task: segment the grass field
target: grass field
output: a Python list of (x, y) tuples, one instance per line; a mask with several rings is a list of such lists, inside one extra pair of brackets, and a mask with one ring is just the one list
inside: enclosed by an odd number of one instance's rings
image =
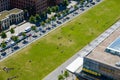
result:
[[(2, 62), (0, 62), (0, 80), (7, 80), (7, 78), (15, 76), (19, 76), (13, 80), (41, 80), (48, 74), (64, 62), (82, 48), (94, 39), (104, 31), (117, 21), (120, 17), (120, 4), (119, 6), (120, 0), (105, 0), (105, 1), (80, 16), (64, 25), (60, 28), (52, 32), (46, 36), (32, 44), (24, 49), (20, 51), (16, 54), (8, 58)], [(1, 69), (5, 66), (9, 68), (13, 68), (15, 69), (11, 70), (7, 73)], [(31, 61), (31, 62), (28, 61), (32, 60)]]

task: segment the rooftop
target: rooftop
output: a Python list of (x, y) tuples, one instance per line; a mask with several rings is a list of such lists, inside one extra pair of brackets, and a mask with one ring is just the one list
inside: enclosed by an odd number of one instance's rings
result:
[(4, 19), (4, 18), (10, 14), (15, 14), (20, 11), (22, 10), (20, 9), (14, 8), (14, 9), (7, 11), (7, 10), (0, 12), (0, 20)]
[(108, 64), (107, 65), (115, 67), (115, 68), (120, 68), (120, 67), (117, 67), (115, 64), (118, 62), (120, 62), (120, 56), (116, 55), (114, 55), (105, 51), (106, 48), (114, 41), (120, 36), (120, 28), (119, 28), (115, 31), (102, 42), (87, 56), (87, 58), (97, 61), (104, 64)]

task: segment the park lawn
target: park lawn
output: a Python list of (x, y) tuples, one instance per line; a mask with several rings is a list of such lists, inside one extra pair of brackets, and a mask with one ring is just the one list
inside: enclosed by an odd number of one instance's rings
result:
[[(18, 76), (15, 80), (41, 80), (52, 71), (59, 66), (68, 59), (72, 56), (78, 51), (94, 39), (98, 36), (104, 31), (117, 21), (120, 17), (120, 4), (119, 6), (120, 0), (106, 0), (100, 4), (96, 6), (92, 9), (86, 12), (80, 16), (71, 21), (67, 23), (62, 26), (54, 31), (50, 33), (41, 39), (40, 39), (33, 43), (29, 46), (13, 55), (0, 63), (0, 80), (5, 80), (10, 77), (17, 76)], [(5, 66), (9, 68), (15, 68), (7, 73), (1, 69)], [(31, 61), (31, 62), (28, 61), (32, 60)]]

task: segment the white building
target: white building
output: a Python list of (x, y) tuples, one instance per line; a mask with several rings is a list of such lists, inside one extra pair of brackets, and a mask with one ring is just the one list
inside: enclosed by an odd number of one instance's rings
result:
[(0, 30), (3, 30), (8, 29), (10, 25), (19, 23), (23, 21), (24, 19), (24, 14), (23, 10), (15, 8), (14, 9), (7, 11), (7, 10), (0, 12)]

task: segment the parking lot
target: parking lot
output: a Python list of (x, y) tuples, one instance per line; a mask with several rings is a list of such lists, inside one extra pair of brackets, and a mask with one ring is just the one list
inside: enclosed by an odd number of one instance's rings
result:
[(17, 27), (13, 30), (15, 30), (15, 32), (16, 33), (12, 34), (9, 32), (6, 33), (7, 37), (8, 38), (2, 39), (0, 36), (0, 42), (5, 41), (9, 39), (11, 39), (9, 38), (13, 35), (17, 35), (21, 32), (24, 32), (27, 27), (34, 25), (35, 24), (32, 24), (28, 22), (26, 23), (22, 24), (24, 25), (16, 26)]

